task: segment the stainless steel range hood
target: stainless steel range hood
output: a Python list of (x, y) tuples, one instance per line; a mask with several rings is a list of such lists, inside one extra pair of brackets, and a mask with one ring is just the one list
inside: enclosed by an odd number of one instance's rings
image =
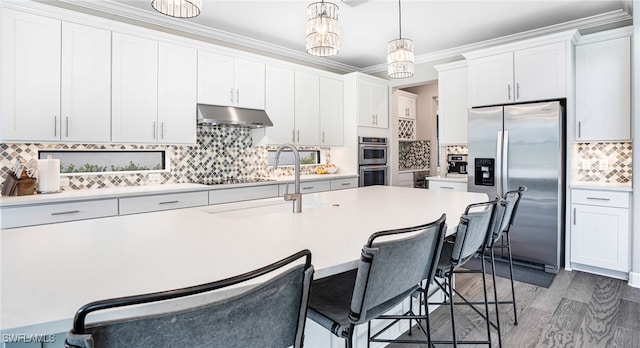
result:
[(226, 106), (222, 106), (202, 104), (197, 104), (197, 112), (198, 124), (223, 125), (231, 125), (242, 126), (250, 128), (260, 128), (273, 126), (272, 122), (264, 110), (251, 109), (245, 108)]

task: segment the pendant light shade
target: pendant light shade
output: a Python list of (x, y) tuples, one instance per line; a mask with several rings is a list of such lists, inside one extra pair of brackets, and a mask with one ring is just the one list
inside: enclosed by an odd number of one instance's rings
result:
[(323, 57), (336, 55), (339, 51), (339, 29), (338, 14), (339, 10), (338, 6), (332, 3), (322, 1), (310, 4), (307, 8), (306, 39), (306, 50), (308, 54)]
[(202, 7), (202, 0), (152, 0), (151, 5), (155, 10), (161, 13), (172, 17), (181, 18), (190, 18), (198, 16), (200, 14)]
[(402, 38), (401, 25), (401, 9), (400, 0), (398, 1), (399, 7), (399, 38), (388, 43), (387, 52), (388, 77), (393, 79), (408, 78), (414, 75), (414, 45), (412, 40), (406, 38)]

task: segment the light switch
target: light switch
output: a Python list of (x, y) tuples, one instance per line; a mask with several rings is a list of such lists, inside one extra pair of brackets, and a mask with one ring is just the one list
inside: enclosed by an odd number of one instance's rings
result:
[(581, 162), (581, 169), (584, 170), (590, 170), (591, 168), (591, 160), (589, 159), (583, 159)]
[(608, 170), (608, 160), (606, 159), (601, 159), (599, 162), (599, 170), (603, 170), (604, 171)]

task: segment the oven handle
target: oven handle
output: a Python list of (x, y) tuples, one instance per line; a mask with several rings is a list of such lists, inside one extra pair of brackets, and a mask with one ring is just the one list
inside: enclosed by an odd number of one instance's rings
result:
[(387, 165), (364, 165), (359, 167), (361, 171), (366, 170), (374, 170), (383, 169), (387, 169), (390, 167)]

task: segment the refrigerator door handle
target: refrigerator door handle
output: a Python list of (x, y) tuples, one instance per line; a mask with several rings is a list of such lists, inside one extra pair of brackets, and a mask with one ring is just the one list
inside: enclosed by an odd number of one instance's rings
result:
[(507, 185), (508, 181), (508, 171), (509, 155), (508, 157), (509, 151), (509, 131), (505, 130), (503, 133), (503, 151), (501, 161), (502, 166), (501, 175), (502, 184), (501, 186), (504, 192), (500, 192), (500, 195), (503, 196), (505, 192), (509, 190)]
[(497, 186), (496, 189), (497, 195), (502, 196), (502, 174), (501, 172), (503, 160), (502, 156), (503, 142), (503, 132), (498, 130), (497, 134), (496, 145), (497, 143), (496, 149), (496, 153), (495, 174), (494, 172), (495, 177), (495, 181)]

